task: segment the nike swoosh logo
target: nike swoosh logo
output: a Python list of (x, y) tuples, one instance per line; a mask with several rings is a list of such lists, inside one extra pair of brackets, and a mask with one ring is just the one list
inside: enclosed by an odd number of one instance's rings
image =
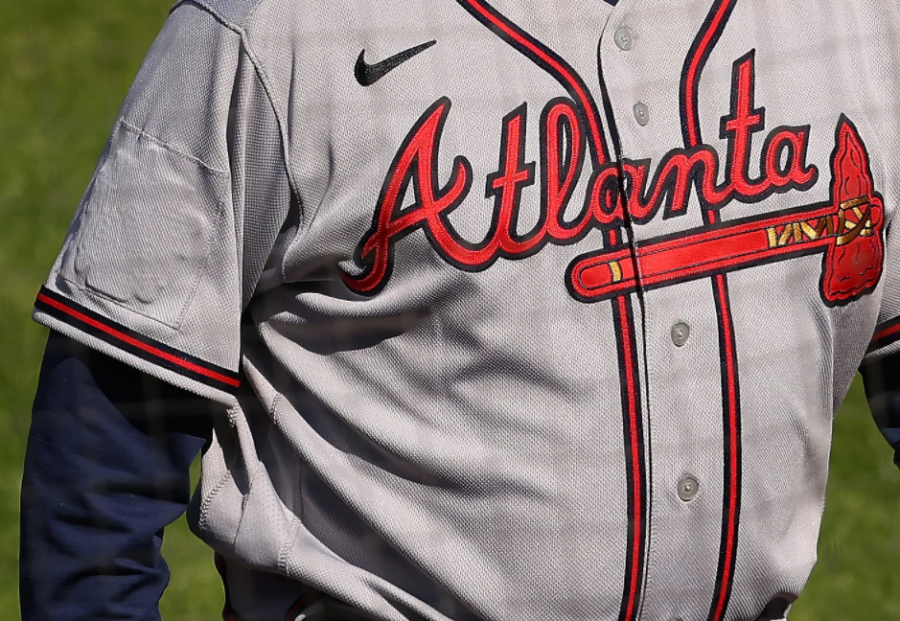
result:
[(419, 45), (401, 52), (375, 64), (367, 64), (364, 58), (366, 50), (362, 50), (355, 64), (354, 74), (359, 84), (365, 87), (372, 85), (398, 66), (438, 43), (434, 40)]

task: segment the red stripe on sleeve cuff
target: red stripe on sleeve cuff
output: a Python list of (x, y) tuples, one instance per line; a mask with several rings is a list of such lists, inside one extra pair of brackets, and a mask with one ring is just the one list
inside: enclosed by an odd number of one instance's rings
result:
[(113, 346), (154, 364), (217, 389), (233, 393), (241, 384), (237, 373), (181, 352), (143, 335), (84, 307), (42, 286), (35, 303), (36, 308), (61, 321), (95, 337)]

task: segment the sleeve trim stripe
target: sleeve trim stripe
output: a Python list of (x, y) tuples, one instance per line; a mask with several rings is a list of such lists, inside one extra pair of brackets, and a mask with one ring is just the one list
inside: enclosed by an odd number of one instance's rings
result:
[(240, 385), (238, 374), (178, 351), (154, 340), (137, 333), (47, 289), (42, 287), (35, 303), (36, 308), (74, 327), (84, 331), (114, 346), (155, 364), (215, 388), (233, 393)]
[(886, 346), (900, 339), (900, 316), (877, 326), (870, 345), (867, 351), (871, 352)]

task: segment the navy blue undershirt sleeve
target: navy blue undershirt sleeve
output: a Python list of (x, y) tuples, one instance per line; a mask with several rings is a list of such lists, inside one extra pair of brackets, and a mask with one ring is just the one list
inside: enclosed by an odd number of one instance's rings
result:
[(164, 527), (184, 513), (190, 496), (189, 465), (211, 435), (213, 417), (219, 413), (221, 406), (160, 381), (56, 333), (50, 333), (42, 366), (28, 441), (21, 500), (20, 596), (22, 621), (133, 621), (158, 621), (158, 602), (169, 580), (169, 570), (160, 553)]
[(878, 359), (874, 360), (859, 367), (862, 377), (868, 402), (875, 422), (884, 437), (894, 449), (894, 463), (900, 467), (900, 352)]

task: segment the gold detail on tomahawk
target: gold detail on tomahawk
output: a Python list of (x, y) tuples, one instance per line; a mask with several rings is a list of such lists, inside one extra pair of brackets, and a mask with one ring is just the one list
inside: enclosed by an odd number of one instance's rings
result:
[(620, 266), (618, 261), (611, 261), (609, 264), (610, 271), (612, 276), (612, 282), (617, 283), (622, 281), (623, 274)]
[[(769, 249), (774, 249), (806, 241), (813, 241), (826, 237), (836, 237), (835, 243), (840, 246), (850, 242), (858, 236), (871, 236), (874, 232), (874, 226), (867, 210), (860, 207), (867, 205), (869, 201), (868, 197), (862, 196), (841, 203), (836, 214), (814, 220), (800, 220), (780, 226), (767, 227), (766, 231)], [(856, 216), (855, 220), (848, 220), (847, 215), (848, 210)]]

